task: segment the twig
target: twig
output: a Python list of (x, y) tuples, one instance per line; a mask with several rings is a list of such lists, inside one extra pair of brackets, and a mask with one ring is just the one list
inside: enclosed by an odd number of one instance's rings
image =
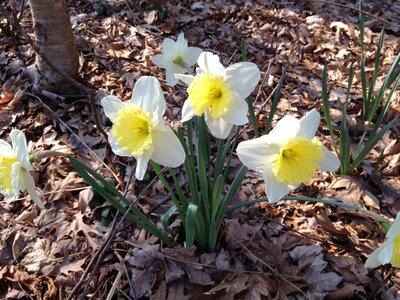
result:
[[(147, 186), (143, 190), (138, 196), (130, 205), (120, 220), (117, 225), (116, 223), (119, 216), (119, 212), (118, 211), (114, 219), (112, 229), (110, 234), (107, 239), (103, 244), (96, 252), (92, 258), (84, 273), (77, 284), (75, 286), (71, 293), (66, 300), (71, 300), (74, 296), (79, 290), (84, 283), (89, 272), (92, 271), (92, 273), (86, 284), (85, 289), (80, 296), (79, 299), (83, 299), (87, 293), (91, 282), (94, 276), (96, 270), (105, 252), (108, 248), (116, 233), (118, 229), (126, 218), (131, 209), (136, 202), (142, 197), (149, 187), (153, 185), (154, 181), (158, 178), (158, 173)], [(165, 166), (161, 171), (161, 173), (165, 171)]]
[(269, 269), (273, 274), (277, 276), (281, 279), (286, 283), (294, 288), (299, 292), (307, 299), (311, 300), (301, 289), (294, 284), (289, 281), (283, 276), (277, 272), (274, 268), (267, 264), (266, 262), (259, 258), (254, 254), (240, 241), (235, 237), (232, 236), (242, 247), (244, 249), (256, 260), (258, 261)]
[(75, 132), (59, 117), (58, 116), (54, 111), (37, 96), (33, 94), (27, 93), (25, 91), (25, 94), (30, 96), (38, 100), (48, 111), (52, 113), (57, 120), (70, 131), (72, 135), (74, 135), (76, 139), (86, 147), (89, 151), (106, 169), (111, 172), (111, 173), (117, 181), (121, 186), (125, 186), (121, 180), (115, 172), (92, 150)]
[[(83, 186), (85, 187), (74, 188), (66, 189), (62, 189), (49, 192), (42, 193), (43, 196), (45, 196), (59, 193), (66, 192), (79, 191), (83, 190), (88, 189), (91, 187), (89, 186)], [(28, 196), (24, 197), (18, 198), (18, 201), (30, 199), (30, 196)]]
[(110, 300), (112, 299), (114, 295), (118, 284), (120, 283), (121, 277), (123, 273), (121, 270), (120, 270), (117, 275), (109, 292), (107, 296), (106, 300)]
[[(125, 258), (122, 258), (122, 257), (118, 252), (118, 250), (117, 252), (115, 248), (114, 253), (118, 258), (124, 270), (125, 274), (126, 277), (128, 282), (131, 289), (132, 291), (134, 288), (132, 284), (131, 280), (129, 280), (129, 275), (128, 270), (125, 263)], [(126, 252), (125, 256), (126, 258), (127, 253)]]
[(71, 293), (68, 297), (67, 300), (71, 300), (73, 297), (78, 291), (84, 282), (87, 276), (95, 262), (97, 263), (97, 257), (101, 257), (104, 250), (109, 244), (113, 236), (113, 232), (115, 231), (116, 225), (115, 227), (117, 216), (118, 218), (118, 211), (117, 213), (113, 221), (113, 222), (110, 235), (107, 239), (96, 252), (90, 261), (84, 273), (81, 277), (79, 281), (75, 286)]
[[(176, 258), (175, 257), (164, 254), (163, 254), (165, 258), (178, 262), (190, 265), (198, 266), (206, 268), (216, 269), (219, 271), (230, 272), (235, 273), (239, 272), (237, 270), (228, 268), (218, 268), (217, 266), (213, 265), (206, 264), (194, 262), (192, 262)], [(251, 274), (257, 274), (272, 275), (274, 274), (263, 272), (256, 271), (244, 270), (239, 271), (242, 273)]]

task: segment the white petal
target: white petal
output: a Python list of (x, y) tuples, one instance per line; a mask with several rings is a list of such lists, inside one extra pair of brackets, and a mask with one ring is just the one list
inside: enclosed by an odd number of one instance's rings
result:
[(396, 217), (395, 221), (394, 222), (391, 226), (386, 235), (387, 238), (389, 239), (393, 239), (400, 234), (400, 212), (399, 212)]
[(318, 111), (314, 108), (305, 115), (300, 119), (300, 129), (298, 133), (298, 137), (304, 137), (302, 138), (312, 139), (317, 131), (320, 121), (320, 115)]
[(26, 189), (31, 198), (36, 204), (39, 208), (43, 209), (44, 207), (44, 205), (36, 191), (34, 180), (32, 176), (27, 172), (22, 172), (21, 176), (23, 181), (24, 187), (24, 189)]
[(151, 59), (154, 64), (160, 67), (165, 69), (169, 67), (170, 67), (171, 63), (166, 58), (164, 54), (157, 54)]
[(201, 48), (193, 47), (189, 47), (185, 52), (184, 56), (184, 60), (189, 67), (193, 66), (197, 61), (200, 55), (203, 51)]
[(25, 190), (24, 187), (24, 183), (23, 179), (21, 175), (23, 171), (22, 170), (22, 166), (20, 162), (18, 161), (12, 164), (11, 177), (12, 189), (13, 193), (15, 196), (17, 198), (21, 190)]
[(176, 77), (175, 79), (175, 72), (171, 69), (167, 69), (166, 72), (166, 81), (167, 85), (172, 87), (176, 85), (179, 81)]
[(147, 170), (147, 166), (151, 156), (152, 152), (153, 151), (146, 151), (143, 155), (136, 158), (137, 159), (137, 163), (136, 167), (135, 176), (137, 180), (143, 180), (145, 174)]
[(183, 32), (179, 34), (176, 42), (176, 49), (182, 50), (186, 50), (184, 49), (188, 48), (188, 41), (184, 38), (184, 34)]
[(378, 254), (378, 258), (382, 265), (390, 263), (391, 259), (392, 259), (394, 244), (394, 239), (389, 239), (384, 242), (384, 243), (381, 247), (380, 246), (381, 250)]
[(218, 56), (213, 54), (210, 52), (202, 52), (199, 57), (198, 60), (198, 64), (200, 69), (206, 73), (211, 73), (211, 74), (224, 76), (225, 70), (225, 69), (222, 64), (221, 64)]
[(338, 158), (336, 154), (330, 151), (324, 146), (322, 146), (323, 153), (323, 157), (319, 162), (318, 160), (319, 169), (323, 171), (335, 171), (339, 168), (340, 164), (340, 160)]
[(300, 126), (300, 124), (299, 120), (294, 117), (290, 115), (285, 115), (281, 120), (280, 119), (274, 128), (273, 128), (269, 134), (272, 139), (277, 143), (281, 144), (285, 142), (290, 138), (296, 137), (298, 133)]
[(273, 203), (277, 202), (293, 190), (297, 188), (300, 185), (295, 185), (295, 186), (282, 183), (276, 180), (275, 177), (272, 172), (272, 169), (268, 167), (264, 169), (263, 175), (264, 179), (266, 182), (266, 194), (269, 201)]
[(187, 73), (187, 70), (175, 64), (171, 64), (171, 66), (167, 69), (166, 70), (166, 79), (167, 85), (171, 86), (172, 87), (176, 85), (179, 81), (175, 76), (177, 74), (183, 73)]
[(364, 266), (367, 268), (375, 268), (381, 265), (383, 265), (382, 264), (378, 257), (382, 249), (382, 247), (381, 247), (377, 249), (370, 254), (367, 259)]
[(162, 52), (166, 54), (173, 53), (175, 49), (175, 46), (176, 42), (169, 38), (165, 38), (163, 41), (162, 46)]
[(182, 108), (182, 118), (180, 122), (184, 123), (192, 119), (195, 115), (195, 111), (190, 104), (190, 101), (188, 100), (186, 100)]
[(260, 79), (260, 72), (258, 68), (255, 64), (247, 62), (240, 62), (242, 63), (237, 63), (230, 66), (225, 70), (225, 76), (224, 80), (239, 94), (241, 99), (244, 99), (251, 94), (254, 89), (258, 83)]
[(105, 115), (110, 119), (113, 124), (115, 119), (118, 115), (118, 113), (121, 108), (127, 104), (127, 103), (122, 102), (118, 97), (114, 96), (106, 96), (101, 100), (101, 104), (103, 108)]
[(248, 107), (247, 103), (243, 100), (239, 99), (238, 97), (234, 96), (232, 100), (232, 102), (229, 108), (229, 110), (221, 117), (227, 122), (236, 125), (243, 125), (248, 123), (247, 113), (248, 109)]
[(18, 198), (21, 184), (20, 177), (20, 172), (22, 171), (20, 162), (15, 162), (12, 166), (11, 175), (10, 173), (11, 178), (12, 190), (12, 194), (6, 194), (6, 191), (0, 189), (0, 193), (4, 196), (4, 200), (8, 202), (14, 201)]
[(207, 73), (202, 69), (200, 67), (196, 67), (196, 76), (199, 76), (205, 74)]
[(5, 140), (0, 140), (0, 151), (1, 155), (8, 156), (14, 155), (13, 154), (11, 145), (4, 141)]
[(117, 144), (117, 140), (114, 136), (113, 133), (112, 129), (108, 136), (108, 139), (113, 152), (117, 155), (127, 157), (131, 157), (133, 156), (132, 153), (130, 153), (120, 148)]
[(154, 115), (161, 116), (164, 114), (166, 105), (165, 99), (159, 82), (156, 77), (150, 76), (141, 76), (137, 81), (134, 87), (132, 95), (131, 102), (137, 105), (142, 109), (147, 112), (149, 112), (152, 117)]
[(217, 138), (223, 139), (227, 138), (233, 126), (233, 124), (226, 121), (222, 118), (220, 118), (214, 119), (210, 117), (207, 111), (206, 111), (204, 115), (205, 121), (212, 135)]
[(27, 143), (25, 135), (22, 131), (18, 130), (12, 130), (10, 134), (11, 140), (12, 140), (13, 150), (14, 154), (16, 158), (21, 164), (22, 167), (28, 169), (32, 167), (32, 166), (29, 160), (29, 156), (27, 148)]
[(185, 84), (190, 85), (193, 81), (195, 77), (191, 75), (181, 74), (175, 74), (175, 78), (180, 80), (184, 82)]
[(272, 165), (275, 160), (275, 155), (279, 154), (280, 146), (271, 142), (267, 136), (262, 136), (262, 137), (251, 140), (241, 142), (238, 146), (236, 151), (241, 162), (246, 166), (251, 169), (261, 172), (263, 172), (264, 168), (268, 168), (272, 169)]
[(184, 163), (185, 157), (185, 153), (183, 148), (179, 140), (171, 128), (166, 125), (162, 128), (161, 126), (153, 131), (154, 151), (151, 157), (152, 160), (161, 165), (169, 167), (177, 167)]

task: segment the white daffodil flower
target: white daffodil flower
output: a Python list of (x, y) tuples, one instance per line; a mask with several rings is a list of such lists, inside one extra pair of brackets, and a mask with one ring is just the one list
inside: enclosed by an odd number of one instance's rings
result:
[(325, 171), (336, 171), (341, 163), (336, 155), (323, 146), (319, 140), (314, 137), (320, 122), (320, 115), (314, 108), (299, 120), (292, 116), (287, 115), (280, 120), (269, 134), (252, 140), (241, 142), (237, 148), (237, 154), (244, 165), (251, 169), (261, 172), (266, 182), (266, 194), (270, 202), (276, 202), (293, 190), (297, 188), (301, 183), (309, 181), (317, 169)]
[(255, 64), (248, 62), (243, 62), (234, 64), (226, 68), (221, 64), (218, 56), (208, 52), (204, 52), (199, 56), (198, 63), (199, 67), (196, 70), (196, 76), (178, 74), (174, 76), (189, 85), (187, 90), (188, 98), (185, 102), (182, 109), (182, 118), (181, 122), (185, 122), (196, 116), (204, 116), (210, 132), (217, 138), (225, 139), (228, 135), (233, 125), (243, 125), (248, 122), (247, 115), (248, 107), (245, 98), (251, 94), (260, 79), (260, 72), (258, 68)]
[(162, 68), (166, 69), (166, 81), (169, 86), (175, 86), (179, 80), (174, 77), (175, 74), (182, 73), (186, 73), (191, 70), (189, 68), (195, 64), (199, 56), (202, 52), (202, 49), (195, 47), (188, 47), (188, 41), (184, 38), (184, 34), (180, 33), (176, 42), (169, 38), (164, 39), (162, 46), (162, 54), (155, 55), (152, 59), (152, 62)]
[(36, 192), (34, 180), (28, 171), (28, 170), (32, 168), (32, 164), (30, 163), (27, 148), (27, 143), (25, 135), (21, 130), (12, 130), (10, 134), (12, 146), (3, 140), (0, 140), (0, 193), (3, 194), (4, 198), (7, 202), (15, 200), (18, 198), (20, 192), (27, 190), (30, 196), (39, 208), (45, 208), (40, 198)]
[(370, 255), (365, 263), (365, 268), (375, 268), (381, 265), (384, 265), (390, 263), (393, 267), (400, 268), (400, 213), (398, 213), (396, 217), (395, 221), (391, 226), (386, 235), (386, 240), (383, 245), (373, 252)]
[(169, 167), (178, 167), (184, 162), (185, 158), (184, 150), (179, 140), (171, 128), (164, 121), (163, 116), (166, 107), (166, 103), (159, 82), (155, 77), (147, 76), (142, 76), (135, 84), (130, 102), (122, 102), (117, 96), (109, 96), (105, 97), (100, 101), (106, 115), (113, 124), (109, 137), (109, 141), (114, 153), (121, 156), (134, 157), (137, 161), (137, 165), (135, 175), (138, 180), (142, 180), (146, 172), (148, 161), (151, 159), (157, 163)]

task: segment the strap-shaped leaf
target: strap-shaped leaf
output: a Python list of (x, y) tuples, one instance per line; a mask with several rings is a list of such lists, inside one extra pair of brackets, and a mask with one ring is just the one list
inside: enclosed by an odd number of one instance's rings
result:
[(130, 202), (111, 184), (98, 173), (72, 156), (67, 156), (71, 163), (71, 164), (77, 172), (93, 189), (95, 191), (108, 201), (117, 209), (122, 213), (125, 214), (127, 210), (126, 205), (131, 208), (127, 214), (127, 218), (134, 223), (148, 231), (150, 233), (158, 237), (169, 245), (172, 241), (144, 214), (134, 206), (130, 206)]
[(187, 224), (186, 231), (186, 247), (188, 247), (192, 246), (195, 238), (196, 230), (196, 223), (197, 215), (196, 215), (198, 208), (196, 205), (192, 204), (191, 203), (188, 207), (186, 217), (186, 226)]

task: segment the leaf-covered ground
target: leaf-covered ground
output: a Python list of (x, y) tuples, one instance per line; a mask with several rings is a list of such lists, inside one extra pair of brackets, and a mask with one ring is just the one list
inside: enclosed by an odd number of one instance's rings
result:
[[(115, 210), (92, 192), (63, 157), (47, 158), (33, 174), (47, 209), (40, 210), (26, 197), (10, 204), (0, 201), (0, 299), (7, 299), (196, 299), (397, 299), (399, 291), (400, 272), (387, 266), (368, 271), (363, 265), (367, 256), (383, 242), (385, 234), (376, 221), (360, 213), (326, 205), (284, 201), (274, 204), (262, 204), (242, 209), (226, 218), (216, 252), (200, 254), (193, 248), (182, 248), (178, 219), (173, 224), (176, 231), (176, 246), (167, 247), (141, 229), (128, 222), (116, 229)], [(160, 78), (167, 101), (167, 119), (178, 128), (183, 101), (186, 96), (184, 84), (171, 89), (165, 85), (165, 73), (151, 62), (151, 57), (160, 52), (162, 40), (167, 37), (175, 39), (183, 31), (190, 44), (218, 54), (225, 65), (240, 61), (240, 41), (244, 38), (248, 52), (248, 60), (257, 64), (261, 71), (262, 79), (252, 96), (259, 126), (264, 129), (272, 94), (286, 64), (287, 72), (275, 121), (287, 114), (299, 117), (314, 107), (321, 111), (321, 80), (324, 63), (328, 65), (331, 111), (336, 128), (340, 125), (341, 114), (338, 104), (345, 96), (350, 65), (356, 66), (355, 81), (357, 88), (352, 89), (348, 112), (349, 132), (356, 141), (365, 126), (360, 116), (362, 103), (358, 65), (360, 55), (357, 2), (353, 1), (301, 1), (238, 0), (232, 1), (109, 1), (109, 7), (95, 0), (69, 2), (70, 14), (80, 53), (79, 81), (97, 91), (97, 104), (104, 95), (111, 94), (129, 100), (133, 81), (146, 74)], [(68, 98), (45, 91), (32, 93), (26, 68), (34, 62), (35, 53), (17, 31), (0, 15), (0, 138), (7, 139), (11, 129), (18, 128), (26, 132), (31, 150), (56, 150), (71, 153), (109, 178), (133, 201), (156, 176), (151, 170), (143, 182), (132, 180), (135, 160), (114, 156), (94, 124), (93, 115), (87, 97), (78, 95)], [(390, 218), (400, 210), (400, 167), (399, 124), (395, 124), (352, 177), (341, 177), (321, 172), (296, 191), (298, 195), (331, 199), (359, 205)], [(366, 1), (366, 25), (365, 42), (368, 71), (372, 71), (375, 49), (381, 26), (387, 29), (382, 55), (383, 66), (378, 78), (380, 84), (400, 47), (400, 4), (397, 0)], [(137, 206), (155, 220), (172, 204), (161, 183), (156, 180), (137, 202)], [(237, 202), (264, 196), (264, 183), (259, 175), (250, 171), (233, 201)], [(28, 6), (16, 0), (22, 29), (32, 37), (32, 22)], [(400, 93), (396, 92), (386, 120), (400, 113)], [(329, 133), (323, 120), (318, 135), (325, 145), (330, 147)], [(98, 105), (101, 125), (107, 131), (111, 126)], [(247, 126), (240, 138), (245, 140), (253, 137), (253, 131)], [(236, 158), (230, 173), (230, 181), (234, 178), (240, 164)], [(178, 171), (179, 183), (186, 189), (185, 177)]]

